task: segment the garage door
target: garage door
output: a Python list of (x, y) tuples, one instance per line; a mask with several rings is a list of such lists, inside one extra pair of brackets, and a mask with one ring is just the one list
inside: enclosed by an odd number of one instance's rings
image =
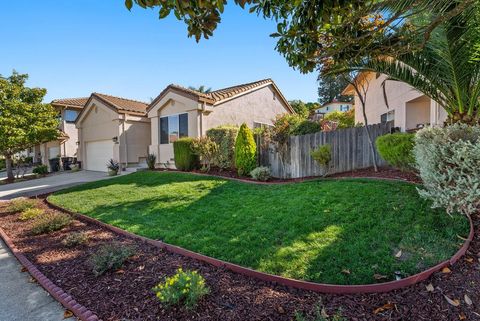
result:
[(110, 140), (101, 140), (103, 141), (86, 142), (86, 169), (94, 171), (107, 171), (106, 164), (113, 156), (113, 147), (114, 143)]

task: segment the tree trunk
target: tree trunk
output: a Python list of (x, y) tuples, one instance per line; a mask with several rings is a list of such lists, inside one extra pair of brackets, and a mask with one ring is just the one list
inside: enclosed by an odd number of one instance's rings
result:
[(466, 113), (461, 113), (457, 111), (447, 117), (447, 119), (444, 125), (446, 126), (455, 124), (456, 123), (461, 123), (466, 124), (471, 126), (480, 125), (480, 113), (475, 114), (473, 115), (469, 115)]
[(373, 142), (371, 138), (370, 131), (368, 127), (368, 122), (365, 110), (365, 104), (362, 104), (362, 109), (364, 121), (364, 128), (367, 134), (368, 139), (372, 155), (374, 170), (376, 172), (378, 172), (377, 162), (376, 158), (375, 149)]
[(12, 161), (11, 155), (5, 155), (6, 165), (7, 177), (7, 181), (14, 181), (15, 177), (14, 176), (13, 170)]

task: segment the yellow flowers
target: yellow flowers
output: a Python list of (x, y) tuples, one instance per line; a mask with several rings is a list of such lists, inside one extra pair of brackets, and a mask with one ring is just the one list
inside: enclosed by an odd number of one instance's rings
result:
[(153, 288), (157, 298), (167, 306), (181, 303), (189, 309), (193, 308), (197, 303), (200, 298), (209, 293), (209, 289), (205, 285), (205, 279), (195, 271), (184, 271), (179, 267), (175, 275), (166, 278), (164, 282)]

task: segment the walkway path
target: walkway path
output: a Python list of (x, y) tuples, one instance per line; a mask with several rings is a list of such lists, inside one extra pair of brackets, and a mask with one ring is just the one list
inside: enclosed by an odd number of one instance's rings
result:
[(8, 249), (4, 242), (0, 238), (0, 321), (58, 321), (63, 320), (64, 308), (39, 285), (36, 283), (30, 283), (30, 276), (28, 272), (21, 272), (22, 267), (13, 255)]

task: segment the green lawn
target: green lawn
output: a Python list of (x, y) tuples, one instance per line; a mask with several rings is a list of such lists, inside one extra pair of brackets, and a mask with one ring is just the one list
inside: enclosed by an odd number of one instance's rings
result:
[[(54, 203), (146, 237), (157, 239), (214, 257), (263, 271), (293, 278), (327, 283), (348, 284), (375, 283), (374, 273), (387, 276), (384, 281), (394, 279), (394, 270), (410, 275), (449, 257), (457, 250), (461, 241), (457, 235), (465, 237), (468, 233), (468, 221), (459, 215), (451, 218), (442, 211), (430, 209), (428, 202), (420, 199), (413, 185), (406, 183), (361, 179), (339, 180), (320, 180), (283, 185), (257, 185), (188, 174), (161, 172), (139, 172), (134, 174), (87, 184), (56, 193), (48, 198)], [(394, 256), (400, 249), (402, 253), (401, 259)]]

